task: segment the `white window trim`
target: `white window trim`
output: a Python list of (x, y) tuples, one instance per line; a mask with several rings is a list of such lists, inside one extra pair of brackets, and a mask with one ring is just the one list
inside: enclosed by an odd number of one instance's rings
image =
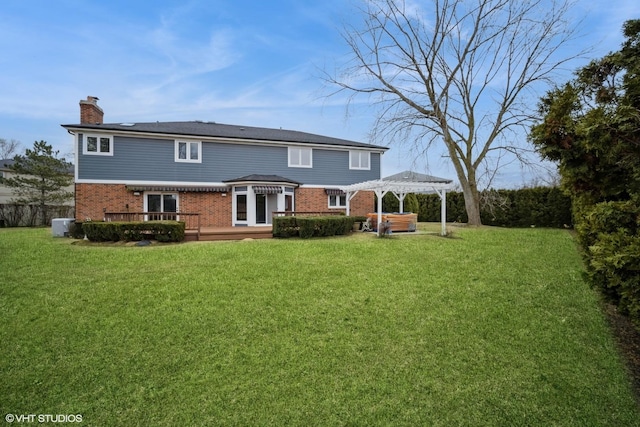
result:
[[(288, 147), (288, 167), (305, 168), (313, 168), (313, 149), (306, 147)], [(310, 160), (308, 165), (301, 164), (302, 153), (306, 149), (309, 153), (309, 158)], [(297, 159), (292, 158), (292, 150), (299, 150)], [(292, 162), (292, 160), (296, 160), (297, 163)]]
[[(354, 170), (370, 170), (371, 168), (371, 152), (365, 151), (349, 151), (349, 169)], [(368, 166), (366, 167), (362, 167), (362, 154), (366, 154), (366, 155), (368, 162)], [(358, 156), (358, 166), (353, 166), (353, 162), (352, 164), (354, 154)]]
[[(113, 156), (114, 148), (114, 139), (112, 135), (96, 134), (83, 134), (83, 154), (88, 155), (96, 155), (109, 156)], [(100, 151), (100, 138), (109, 138), (109, 146), (110, 150), (108, 152), (104, 152)], [(88, 138), (93, 137), (98, 139), (97, 147), (97, 151), (88, 151)]]
[[(174, 149), (174, 162), (197, 163), (202, 163), (202, 141), (179, 140), (175, 140)], [(197, 144), (198, 148), (198, 159), (192, 159), (189, 158), (185, 159), (179, 159), (179, 144), (183, 143), (187, 144), (187, 155), (190, 156), (191, 150), (191, 144)]]
[[(328, 198), (328, 207), (331, 209), (343, 209), (347, 207), (346, 204), (346, 195), (329, 195)], [(345, 204), (343, 205), (332, 205), (331, 202), (331, 197), (335, 197), (338, 204), (343, 197), (345, 200)]]

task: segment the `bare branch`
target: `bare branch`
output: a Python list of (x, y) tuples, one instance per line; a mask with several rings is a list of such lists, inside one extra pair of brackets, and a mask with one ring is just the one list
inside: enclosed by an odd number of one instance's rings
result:
[(17, 154), (20, 146), (20, 142), (16, 140), (12, 139), (8, 141), (5, 139), (0, 138), (0, 160), (13, 158), (13, 156)]
[[(529, 150), (516, 143), (503, 144), (505, 133), (528, 128), (532, 117), (529, 96), (543, 88), (567, 62), (580, 56), (582, 52), (567, 56), (560, 56), (560, 48), (576, 37), (575, 27), (569, 23), (568, 14), (574, 0), (533, 0), (526, 2), (506, 0), (434, 0), (418, 3), (405, 0), (364, 0), (360, 9), (363, 19), (362, 27), (345, 27), (342, 36), (352, 52), (350, 61), (338, 75), (325, 74), (325, 81), (339, 92), (350, 93), (350, 101), (363, 94), (378, 111), (372, 135), (389, 143), (413, 141), (414, 150), (424, 155), (437, 145), (445, 149), (464, 191), (470, 223), (479, 223), (479, 168), (487, 169), (482, 175), (492, 182), (498, 168), (515, 160), (530, 165)], [(422, 9), (422, 5), (428, 3), (431, 10)], [(486, 162), (491, 153), (493, 160)]]

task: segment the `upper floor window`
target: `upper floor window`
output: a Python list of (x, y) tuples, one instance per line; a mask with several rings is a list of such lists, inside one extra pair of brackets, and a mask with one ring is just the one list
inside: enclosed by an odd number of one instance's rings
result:
[(97, 155), (113, 155), (113, 136), (95, 135), (88, 134), (84, 136), (83, 151), (84, 154)]
[(175, 141), (175, 162), (188, 162), (201, 163), (202, 151), (202, 145), (201, 141)]
[(301, 167), (312, 168), (312, 148), (293, 147), (289, 147), (288, 152), (288, 167)]
[(355, 169), (370, 170), (370, 152), (364, 151), (349, 151), (350, 159), (350, 169)]

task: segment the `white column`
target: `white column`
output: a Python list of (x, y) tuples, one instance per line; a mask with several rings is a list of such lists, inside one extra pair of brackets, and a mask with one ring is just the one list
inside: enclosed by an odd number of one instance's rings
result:
[(377, 231), (378, 237), (380, 234), (380, 228), (379, 226), (381, 222), (382, 216), (382, 200), (387, 191), (379, 190), (375, 190), (376, 195), (378, 199), (377, 204), (377, 222), (375, 226), (377, 227)]
[(346, 194), (346, 216), (350, 216), (350, 193), (348, 192), (344, 193)]
[(404, 211), (404, 200), (407, 194), (408, 193), (403, 192), (399, 193), (393, 192), (394, 196), (398, 199), (399, 203), (399, 213), (403, 213)]
[(446, 231), (446, 191), (443, 187), (442, 191), (441, 200), (441, 234), (442, 236), (446, 236), (447, 232)]

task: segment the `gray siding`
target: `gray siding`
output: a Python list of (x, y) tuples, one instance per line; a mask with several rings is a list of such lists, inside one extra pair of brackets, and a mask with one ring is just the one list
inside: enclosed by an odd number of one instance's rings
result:
[(319, 185), (345, 185), (380, 178), (380, 153), (371, 153), (371, 170), (349, 170), (349, 151), (313, 148), (313, 168), (288, 168), (288, 151), (286, 147), (206, 142), (202, 142), (202, 163), (183, 163), (174, 161), (174, 139), (150, 139), (114, 136), (113, 156), (91, 155), (84, 155), (82, 151), (82, 140), (84, 135), (80, 134), (78, 140), (78, 178), (85, 180), (150, 181), (163, 181), (215, 183), (253, 174), (278, 175), (304, 184)]

